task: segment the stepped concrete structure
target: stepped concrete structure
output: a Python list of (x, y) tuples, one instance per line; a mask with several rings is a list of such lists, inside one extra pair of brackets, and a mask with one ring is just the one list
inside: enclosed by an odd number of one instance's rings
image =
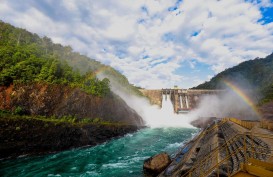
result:
[(200, 102), (201, 98), (207, 95), (214, 95), (219, 94), (225, 90), (204, 90), (184, 89), (180, 89), (174, 88), (176, 89), (171, 89), (151, 90), (141, 89), (140, 91), (142, 92), (144, 96), (147, 96), (152, 104), (156, 104), (160, 106), (161, 108), (162, 104), (162, 99), (166, 98), (168, 94), (169, 95), (171, 99), (175, 113), (184, 113), (189, 111), (197, 107), (199, 102)]
[(181, 148), (173, 159), (171, 164), (158, 176), (160, 177), (217, 177), (230, 176), (234, 177), (249, 176), (255, 177), (253, 176), (273, 177), (273, 122), (255, 121), (244, 121), (233, 118), (225, 118), (223, 119), (217, 119), (210, 124), (207, 128), (202, 131), (194, 138), (188, 142)]

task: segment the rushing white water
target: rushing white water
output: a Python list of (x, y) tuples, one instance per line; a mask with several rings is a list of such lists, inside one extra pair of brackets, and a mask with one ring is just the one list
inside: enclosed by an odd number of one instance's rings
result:
[(55, 154), (36, 157), (29, 157), (19, 158), (14, 160), (0, 161), (0, 177), (42, 177), (46, 176), (57, 177), (66, 177), (70, 176), (77, 177), (139, 177), (143, 176), (142, 170), (143, 168), (143, 161), (151, 156), (164, 151), (173, 156), (178, 149), (182, 147), (185, 142), (198, 132), (198, 129), (180, 128), (146, 128), (122, 138), (112, 140), (103, 144), (97, 146), (86, 148), (70, 150)]
[(183, 109), (183, 102), (181, 94), (179, 97), (180, 101), (180, 108)]
[(147, 125), (151, 127), (192, 127), (189, 122), (190, 122), (190, 120), (189, 116), (181, 114), (175, 114), (174, 111), (172, 103), (169, 94), (162, 96), (162, 107), (160, 110), (159, 108), (154, 106), (152, 107), (150, 106), (145, 109), (144, 113), (145, 113), (144, 117)]
[(170, 95), (162, 95), (162, 108), (156, 105), (151, 105), (149, 101), (146, 98), (133, 95), (129, 94), (127, 94), (114, 84), (113, 85), (114, 81), (111, 85), (111, 90), (116, 94), (122, 98), (127, 104), (127, 105), (133, 109), (142, 117), (144, 121), (146, 126), (153, 128), (168, 127), (178, 127), (193, 128), (193, 127), (190, 123), (192, 119), (187, 115), (175, 114), (173, 108), (172, 101), (171, 103)]
[[(168, 127), (178, 127), (193, 128), (193, 126), (189, 123), (193, 120), (191, 116), (187, 115), (175, 114), (173, 108), (173, 106), (170, 99), (170, 95), (162, 95), (162, 108), (156, 105), (151, 105), (148, 99), (143, 97), (140, 97), (135, 95), (129, 94), (125, 91), (123, 89), (115, 80), (107, 75), (100, 73), (100, 74), (96, 76), (101, 79), (105, 78), (109, 78), (111, 82), (111, 91), (112, 91), (119, 96), (125, 101), (127, 105), (133, 109), (141, 116), (144, 121), (146, 126), (153, 128)], [(188, 108), (188, 100), (186, 100), (187, 101), (186, 103)]]
[(189, 108), (188, 97), (189, 96), (185, 96), (186, 102), (186, 108), (188, 109)]

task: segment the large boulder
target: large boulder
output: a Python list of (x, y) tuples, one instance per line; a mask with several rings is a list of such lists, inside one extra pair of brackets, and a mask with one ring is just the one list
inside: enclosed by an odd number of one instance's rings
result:
[(144, 170), (144, 174), (148, 176), (156, 176), (162, 172), (171, 162), (169, 155), (165, 152), (158, 154), (149, 158), (144, 161), (143, 170)]

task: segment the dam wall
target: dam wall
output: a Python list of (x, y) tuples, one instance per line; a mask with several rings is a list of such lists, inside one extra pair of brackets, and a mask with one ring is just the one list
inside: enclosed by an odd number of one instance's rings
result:
[(170, 96), (173, 106), (174, 112), (177, 113), (184, 113), (196, 108), (200, 102), (201, 98), (208, 95), (215, 95), (219, 94), (225, 90), (204, 90), (184, 89), (171, 89), (151, 90), (141, 89), (140, 91), (142, 92), (144, 96), (148, 97), (151, 103), (159, 106), (162, 107), (162, 99), (166, 98), (167, 95), (171, 95)]
[(151, 104), (157, 105), (161, 107), (162, 105), (162, 91), (160, 90), (154, 90), (140, 89), (140, 92), (149, 99)]

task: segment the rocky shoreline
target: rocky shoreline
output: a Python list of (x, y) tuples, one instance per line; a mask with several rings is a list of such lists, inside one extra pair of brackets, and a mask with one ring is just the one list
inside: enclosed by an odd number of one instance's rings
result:
[(48, 121), (39, 120), (31, 119), (5, 119), (4, 117), (0, 117), (0, 159), (6, 159), (15, 158), (24, 155), (39, 155), (57, 152), (85, 146), (94, 146), (105, 142), (114, 138), (120, 137), (126, 135), (124, 134), (131, 133), (137, 131), (139, 127), (132, 125), (101, 125), (97, 124), (75, 125), (68, 123), (56, 123)]
[(79, 119), (89, 118), (90, 119), (99, 118), (105, 121), (119, 122), (136, 125), (143, 125), (143, 119), (132, 109), (118, 96), (112, 93), (104, 97), (101, 97), (88, 94), (78, 88), (72, 88), (68, 86), (49, 84), (43, 84), (35, 83), (33, 84), (17, 84), (6, 87), (0, 86), (0, 109), (2, 110), (13, 111), (19, 108), (27, 115), (38, 116), (44, 116), (48, 117), (53, 116), (59, 117), (68, 116), (73, 116)]
[[(33, 84), (17, 84), (6, 87), (0, 85), (0, 110), (5, 111), (10, 113), (10, 115), (0, 114), (0, 159), (13, 158), (23, 155), (35, 155), (46, 154), (86, 146), (94, 146), (102, 143), (114, 138), (122, 136), (128, 133), (137, 131), (143, 124), (142, 118), (121, 99), (113, 93), (103, 97), (96, 96), (88, 94), (78, 88), (72, 88), (68, 86), (49, 84), (43, 84), (35, 83)], [(67, 121), (62, 122), (59, 120), (63, 117), (71, 117), (76, 120), (71, 122)], [(38, 116), (43, 117), (41, 120)]]

